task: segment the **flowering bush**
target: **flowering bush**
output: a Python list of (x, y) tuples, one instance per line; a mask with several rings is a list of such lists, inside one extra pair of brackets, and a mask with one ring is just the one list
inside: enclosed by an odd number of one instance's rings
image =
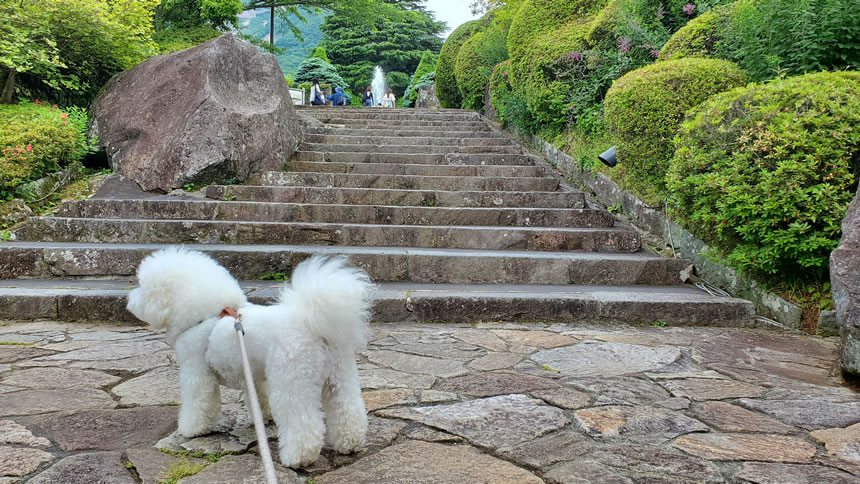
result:
[(63, 112), (57, 107), (34, 102), (24, 104), (0, 106), (0, 190), (5, 198), (21, 183), (38, 178), (80, 159), (89, 151), (90, 146), (85, 137), (86, 111), (82, 109), (73, 109), (67, 113)]
[(788, 279), (826, 279), (829, 253), (839, 244), (840, 224), (857, 188), (857, 177), (860, 169), (860, 73), (817, 73), (764, 84), (751, 85), (717, 95), (693, 110), (674, 141), (676, 151), (666, 180), (672, 193), (671, 204), (678, 209), (678, 214), (692, 231), (725, 253), (733, 265), (752, 274), (779, 274)]

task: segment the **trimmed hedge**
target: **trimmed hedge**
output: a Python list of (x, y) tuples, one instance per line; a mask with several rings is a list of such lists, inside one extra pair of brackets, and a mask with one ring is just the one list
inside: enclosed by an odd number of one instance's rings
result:
[(625, 184), (651, 203), (658, 203), (665, 195), (665, 177), (669, 160), (673, 153), (672, 141), (686, 111), (702, 102), (712, 95), (742, 85), (746, 82), (746, 74), (735, 64), (727, 61), (711, 59), (688, 58), (654, 64), (632, 71), (614, 82), (605, 99), (605, 121), (610, 135), (618, 141), (618, 161), (625, 171)]
[(24, 103), (15, 105), (0, 105), (0, 192), (11, 193), (18, 185), (57, 170), (83, 157), (90, 149), (83, 132), (87, 124), (86, 111), (79, 109), (66, 113), (57, 108), (35, 103)]
[(493, 68), (498, 63), (507, 59), (507, 49), (505, 43), (505, 35), (501, 28), (495, 25), (490, 25), (484, 30), (476, 33), (467, 41), (460, 48), (455, 67), (455, 76), (461, 99), (461, 107), (465, 109), (472, 109), (483, 110), (484, 98)]
[(412, 107), (417, 100), (418, 96), (418, 83), (428, 75), (435, 72), (439, 56), (428, 50), (423, 53), (418, 66), (412, 76), (409, 86), (404, 94), (404, 107)]
[(436, 69), (436, 93), (442, 108), (460, 108), (461, 100), (455, 72), (455, 67), (460, 48), (471, 36), (475, 28), (481, 23), (480, 19), (464, 23), (451, 33), (442, 47)]
[(693, 110), (690, 119), (683, 124), (674, 144), (677, 149), (667, 178), (672, 193), (671, 204), (679, 209), (678, 214), (695, 233), (727, 254), (729, 261), (740, 269), (757, 274), (778, 274), (782, 277), (809, 280), (826, 280), (829, 253), (839, 244), (840, 224), (857, 186), (856, 178), (860, 168), (860, 72), (816, 73), (765, 84), (755, 84), (717, 95)]
[(688, 57), (699, 57), (712, 58), (717, 57), (717, 45), (723, 40), (726, 24), (730, 21), (733, 10), (732, 6), (727, 6), (722, 8), (709, 11), (692, 20), (674, 34), (667, 42), (660, 53), (659, 60), (664, 61), (673, 60)]

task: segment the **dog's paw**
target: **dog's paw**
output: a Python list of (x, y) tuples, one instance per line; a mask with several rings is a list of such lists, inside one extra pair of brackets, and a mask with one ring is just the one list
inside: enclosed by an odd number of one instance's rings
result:
[(319, 457), (321, 449), (317, 448), (317, 449), (294, 447), (281, 449), (279, 457), (282, 464), (286, 467), (297, 469), (308, 466), (316, 462)]
[(183, 436), (187, 438), (191, 438), (211, 433), (214, 429), (214, 425), (199, 419), (194, 419), (190, 418), (184, 419), (180, 416), (178, 423), (177, 430)]

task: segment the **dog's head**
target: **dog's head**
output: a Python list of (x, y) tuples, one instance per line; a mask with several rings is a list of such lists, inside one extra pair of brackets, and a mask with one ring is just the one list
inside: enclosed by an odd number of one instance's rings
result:
[(174, 247), (155, 252), (144, 259), (138, 269), (138, 287), (129, 293), (127, 309), (138, 318), (157, 329), (166, 328), (176, 334), (203, 320), (218, 316), (225, 307), (236, 308), (247, 303), (244, 292), (229, 272), (209, 257), (200, 252)]

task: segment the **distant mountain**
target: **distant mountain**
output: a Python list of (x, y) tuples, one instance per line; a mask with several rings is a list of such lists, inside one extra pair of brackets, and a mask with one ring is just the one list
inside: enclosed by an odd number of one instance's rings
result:
[[(304, 41), (298, 41), (287, 28), (284, 22), (276, 17), (275, 36), (275, 46), (285, 49), (285, 53), (276, 55), (283, 72), (291, 77), (297, 70), (299, 65), (313, 50), (320, 42), (322, 38), (321, 26), (326, 13), (304, 15), (308, 23), (301, 23), (298, 19), (294, 19), (295, 24), (300, 26)], [(269, 31), (270, 9), (257, 9), (244, 12), (240, 15), (240, 29), (243, 33), (259, 39), (268, 39)]]

